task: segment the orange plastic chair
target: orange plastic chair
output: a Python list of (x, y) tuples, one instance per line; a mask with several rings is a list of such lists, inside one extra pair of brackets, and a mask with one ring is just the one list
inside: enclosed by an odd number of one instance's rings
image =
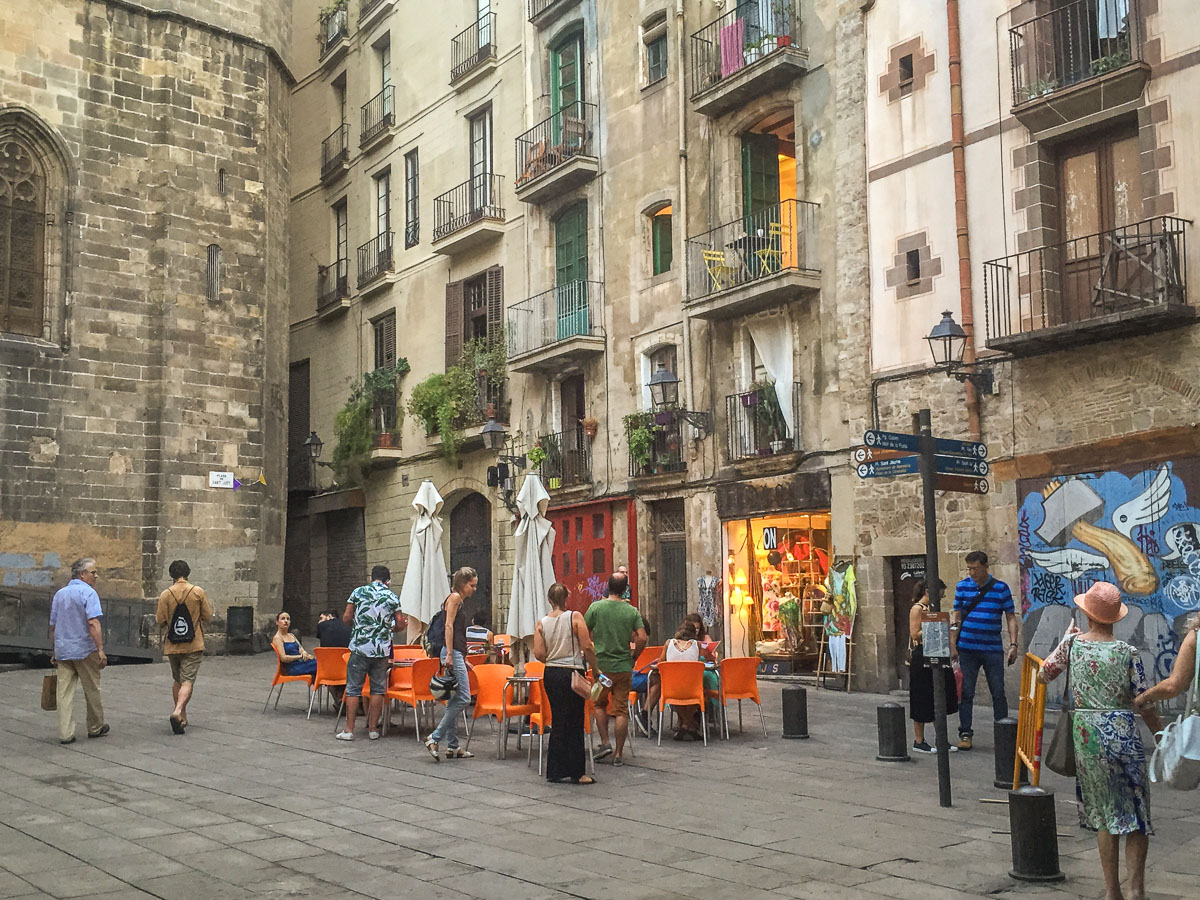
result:
[[(631, 736), (636, 734), (640, 729), (645, 736), (649, 737), (649, 728), (643, 728), (640, 717), (644, 710), (642, 702), (642, 695), (635, 690), (631, 690), (628, 699), (631, 715), (632, 728), (630, 732)], [(634, 664), (634, 672), (645, 672), (649, 670), (652, 663), (658, 659), (663, 649), (663, 645), (645, 647), (638, 657)]]
[(487, 654), (485, 653), (475, 653), (469, 654), (464, 658), (469, 666), (478, 666), (486, 664)]
[[(498, 664), (476, 666), (474, 670), (479, 686), (472, 721), (489, 716), (496, 718), (500, 731), (497, 750), (498, 756), (506, 751), (508, 731), (507, 720), (514, 718), (520, 719), (540, 711), (540, 707), (532, 702), (517, 704), (511, 702), (513, 697), (512, 687), (506, 681), (514, 672), (514, 666)], [(473, 725), (468, 735), (467, 750), (474, 730)], [(518, 729), (518, 751), (522, 734)]]
[(317, 665), (317, 670), (313, 682), (313, 688), (309, 706), (307, 718), (311, 718), (313, 703), (321, 687), (340, 686), (346, 686), (346, 668), (343, 656), (346, 648), (332, 647), (318, 647), (313, 650)]
[(545, 669), (545, 663), (537, 660), (531, 660), (525, 663), (524, 670), (525, 676), (532, 677), (543, 678)]
[(738, 700), (739, 720), (739, 732), (742, 732), (742, 721), (741, 700), (746, 699), (752, 700), (757, 704), (764, 735), (767, 735), (757, 681), (758, 658), (754, 657), (734, 657), (720, 660), (721, 689), (720, 693), (725, 723), (726, 737), (729, 733), (727, 702), (734, 699)]
[[(537, 729), (539, 757), (538, 776), (543, 773), (543, 743), (546, 729), (552, 726), (552, 718), (550, 704), (544, 688), (544, 682), (539, 682), (530, 686), (530, 701), (536, 703), (539, 711), (529, 714), (529, 743), (527, 757), (527, 767), (531, 764), (534, 728)], [(525, 670), (529, 671), (529, 663)]]
[(271, 645), (277, 657), (277, 668), (272, 680), (262, 712), (265, 714), (271, 698), (271, 694), (277, 686), (279, 689), (275, 701), (275, 709), (277, 709), (283, 685), (292, 682), (304, 682), (309, 688), (311, 693), (313, 676), (307, 675), (285, 675), (283, 669), (283, 662), (278, 648), (273, 642)]
[(393, 660), (414, 659), (419, 659), (427, 657), (423, 649), (419, 647), (398, 646), (393, 648)]
[(707, 747), (707, 721), (704, 713), (705, 697), (703, 685), (704, 663), (696, 661), (681, 661), (667, 662), (659, 662), (658, 670), (661, 686), (661, 693), (659, 705), (659, 728), (658, 743), (661, 747), (663, 716), (665, 706), (699, 706), (704, 742)]
[[(441, 668), (440, 660), (429, 658), (418, 658), (412, 667), (396, 669), (392, 671), (387, 692), (385, 696), (388, 701), (395, 700), (413, 708), (417, 741), (421, 740), (420, 729), (420, 719), (421, 703), (437, 702), (430, 692), (430, 680)], [(385, 710), (384, 735), (390, 724), (390, 708)]]

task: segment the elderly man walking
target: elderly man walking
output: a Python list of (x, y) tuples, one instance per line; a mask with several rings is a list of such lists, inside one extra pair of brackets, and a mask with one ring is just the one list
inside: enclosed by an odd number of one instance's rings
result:
[(100, 687), (100, 672), (107, 664), (100, 621), (102, 613), (99, 596), (94, 588), (97, 578), (97, 564), (94, 558), (81, 558), (71, 565), (71, 581), (54, 595), (50, 615), (51, 638), (54, 649), (53, 663), (57, 666), (57, 699), (60, 744), (70, 744), (75, 741), (74, 702), (76, 683), (82, 684), (87, 710), (87, 732), (89, 738), (103, 737), (110, 730), (104, 719)]
[(160, 594), (156, 610), (156, 622), (166, 632), (161, 651), (170, 663), (173, 680), (173, 695), (174, 707), (168, 722), (174, 734), (184, 734), (187, 723), (187, 708), (204, 654), (204, 626), (212, 615), (212, 609), (203, 589), (188, 582), (190, 567), (185, 560), (174, 560), (169, 567), (169, 574), (173, 581), (172, 586)]

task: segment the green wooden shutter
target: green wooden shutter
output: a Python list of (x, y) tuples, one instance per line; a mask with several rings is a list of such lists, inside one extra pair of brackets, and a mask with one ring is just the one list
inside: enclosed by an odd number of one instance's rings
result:
[(590, 324), (587, 279), (588, 275), (587, 206), (585, 201), (568, 208), (555, 222), (556, 272), (556, 296), (557, 332), (559, 340), (590, 333)]
[(775, 135), (750, 133), (742, 135), (742, 173), (743, 215), (752, 216), (768, 208), (778, 205), (780, 201), (779, 184), (779, 141)]
[(652, 217), (653, 259), (653, 274), (657, 275), (669, 271), (672, 265), (673, 255), (672, 214), (660, 214)]

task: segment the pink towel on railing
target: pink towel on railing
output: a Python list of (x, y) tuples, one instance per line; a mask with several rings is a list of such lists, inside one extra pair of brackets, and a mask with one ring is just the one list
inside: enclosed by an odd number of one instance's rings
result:
[(744, 53), (745, 23), (743, 19), (736, 19), (733, 23), (719, 30), (719, 40), (721, 52), (721, 77), (725, 78), (745, 65)]

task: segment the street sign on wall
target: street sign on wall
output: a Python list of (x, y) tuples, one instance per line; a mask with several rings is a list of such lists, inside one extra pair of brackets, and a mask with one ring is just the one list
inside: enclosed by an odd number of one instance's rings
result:
[(914, 455), (908, 451), (880, 449), (868, 447), (859, 447), (851, 450), (851, 457), (852, 465), (856, 466), (862, 463)]

